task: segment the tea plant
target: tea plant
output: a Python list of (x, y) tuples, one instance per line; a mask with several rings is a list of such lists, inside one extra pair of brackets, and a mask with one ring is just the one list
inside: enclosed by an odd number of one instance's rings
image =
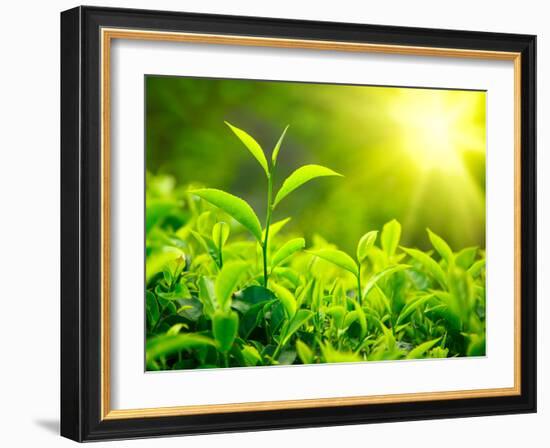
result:
[(439, 236), (428, 229), (427, 236), (434, 250), (428, 251), (400, 246), (402, 226), (394, 219), (380, 230), (371, 230), (360, 237), (353, 257), (317, 235), (312, 238), (307, 248), (305, 239), (301, 235), (284, 234), (289, 217), (272, 222), (277, 205), (289, 194), (314, 178), (341, 175), (321, 165), (304, 165), (286, 178), (276, 193), (277, 160), (287, 129), (283, 131), (272, 152), (269, 163), (259, 144), (246, 132), (226, 123), (259, 163), (266, 177), (265, 219), (263, 227), (251, 206), (243, 199), (218, 189), (178, 186), (170, 177), (147, 175), (146, 208), (146, 354), (147, 368), (151, 370), (346, 362), (485, 355), (485, 253), (475, 246), (455, 251)]
[[(210, 189), (193, 190), (191, 192), (223, 210), (250, 231), (261, 245), (263, 253), (263, 285), (267, 288), (268, 280), (268, 247), (270, 226), (273, 212), (278, 204), (288, 195), (302, 185), (315, 178), (326, 176), (342, 176), (328, 168), (318, 165), (305, 165), (297, 169), (286, 179), (273, 200), (273, 186), (278, 155), (284, 138), (288, 128), (288, 125), (281, 135), (272, 152), (271, 162), (268, 163), (263, 150), (254, 138), (242, 130), (226, 122), (226, 124), (241, 141), (259, 163), (266, 175), (267, 187), (267, 193), (265, 227), (262, 231), (259, 219), (249, 204), (245, 201), (222, 190)], [(305, 240), (300, 237), (286, 243), (275, 256), (275, 261), (279, 263), (305, 246)]]

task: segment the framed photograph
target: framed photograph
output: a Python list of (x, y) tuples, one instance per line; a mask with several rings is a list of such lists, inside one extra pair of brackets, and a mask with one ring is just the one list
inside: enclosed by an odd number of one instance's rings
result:
[(76, 441), (536, 412), (536, 347), (535, 36), (88, 7), (79, 7), (61, 13), (61, 221), (62, 225), (61, 434)]

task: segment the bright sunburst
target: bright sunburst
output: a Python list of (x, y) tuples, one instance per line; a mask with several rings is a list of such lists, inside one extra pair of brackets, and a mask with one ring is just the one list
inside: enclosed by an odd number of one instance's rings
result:
[(463, 151), (485, 151), (485, 132), (484, 127), (480, 127), (476, 118), (480, 108), (480, 95), (466, 95), (462, 92), (439, 90), (441, 91), (418, 89), (401, 89), (391, 105), (391, 115), (393, 119), (400, 147), (418, 166), (423, 171), (437, 170), (449, 173), (458, 172), (463, 170), (462, 155)]

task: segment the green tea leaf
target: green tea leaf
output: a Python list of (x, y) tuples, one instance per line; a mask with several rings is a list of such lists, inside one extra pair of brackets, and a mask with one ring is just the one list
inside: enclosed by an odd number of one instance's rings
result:
[(434, 347), (433, 349), (429, 351), (427, 357), (430, 358), (447, 358), (449, 350), (446, 348), (438, 347)]
[(374, 230), (364, 234), (359, 241), (357, 245), (357, 262), (362, 263), (365, 259), (374, 245), (374, 243), (378, 234), (378, 230)]
[(299, 288), (300, 284), (300, 273), (297, 271), (289, 267), (279, 267), (281, 266), (274, 268), (272, 272), (275, 276), (277, 278), (285, 280), (292, 285), (293, 289)]
[(422, 296), (418, 299), (414, 300), (406, 305), (401, 311), (396, 323), (396, 326), (404, 322), (412, 313), (418, 309), (433, 297), (430, 293), (429, 295)]
[(180, 306), (177, 310), (177, 314), (191, 321), (196, 322), (203, 314), (203, 307), (202, 303), (198, 298), (192, 297), (193, 298), (179, 299), (178, 302)]
[(146, 347), (146, 362), (148, 366), (156, 359), (162, 356), (167, 356), (184, 350), (188, 350), (215, 345), (214, 341), (208, 337), (192, 333), (186, 333), (188, 334), (166, 335), (157, 336), (147, 340)]
[(219, 350), (223, 352), (226, 352), (230, 350), (237, 335), (239, 323), (239, 318), (237, 313), (233, 311), (226, 312), (217, 310), (213, 317), (212, 326), (213, 334)]
[(383, 333), (381, 337), (381, 339), (385, 344), (388, 351), (393, 351), (395, 348), (396, 344), (396, 340), (394, 335), (393, 332), (380, 321), (378, 321), (378, 323)]
[(393, 257), (398, 246), (400, 240), (401, 234), (401, 224), (396, 220), (394, 219), (384, 225), (381, 236), (381, 242), (382, 248), (386, 253), (389, 257)]
[(330, 306), (326, 311), (326, 314), (332, 316), (334, 323), (337, 328), (342, 328), (344, 324), (344, 322), (346, 311), (344, 307), (340, 305)]
[(219, 249), (223, 248), (228, 238), (230, 233), (230, 229), (228, 224), (224, 222), (219, 222), (214, 225), (212, 232), (212, 239), (218, 248)]
[(167, 331), (166, 335), (176, 335), (180, 333), (181, 329), (186, 327), (186, 325), (182, 323), (179, 323), (174, 325)]
[(314, 314), (310, 310), (300, 309), (296, 313), (293, 319), (289, 323), (282, 341), (282, 345), (284, 346), (296, 332), (300, 327), (309, 321)]
[(186, 285), (181, 283), (178, 283), (173, 291), (167, 292), (162, 292), (157, 285), (155, 292), (157, 293), (157, 296), (165, 300), (171, 301), (175, 301), (191, 297), (191, 294), (188, 289)]
[(273, 166), (275, 166), (277, 161), (279, 151), (283, 140), (289, 127), (289, 125), (287, 125), (284, 130), (279, 139), (272, 153), (272, 160)]
[(163, 271), (163, 274), (164, 280), (167, 285), (171, 285), (173, 278), (171, 271), (168, 269), (166, 267)]
[(296, 340), (296, 350), (298, 355), (300, 359), (303, 364), (312, 364), (313, 362), (314, 355), (312, 350), (305, 343), (300, 340)]
[(224, 311), (228, 311), (231, 305), (231, 295), (238, 285), (240, 280), (248, 269), (248, 264), (241, 261), (233, 261), (225, 264), (216, 278), (215, 287), (215, 292), (218, 305)]
[(154, 294), (150, 291), (146, 291), (146, 311), (147, 319), (149, 320), (151, 327), (155, 326), (160, 316), (158, 304)]
[(358, 268), (357, 264), (349, 255), (342, 251), (334, 249), (322, 249), (314, 251), (307, 251), (315, 256), (330, 262), (352, 273), (357, 277), (358, 275)]
[(262, 230), (258, 217), (248, 203), (242, 199), (238, 197), (221, 190), (208, 188), (208, 189), (191, 190), (190, 192), (198, 196), (223, 210), (248, 229), (257, 240), (261, 242)]
[(468, 273), (474, 278), (478, 277), (485, 267), (486, 261), (485, 259), (484, 259), (476, 261), (468, 270)]
[(471, 334), (467, 336), (469, 341), (467, 351), (467, 356), (485, 356), (486, 352), (485, 344), (485, 335)]
[(247, 345), (242, 348), (241, 352), (247, 366), (255, 366), (262, 363), (262, 358), (259, 352), (253, 345)]
[(297, 305), (296, 300), (293, 294), (286, 288), (271, 281), (271, 286), (276, 294), (279, 300), (290, 318), (293, 317), (296, 312)]
[(265, 313), (267, 308), (271, 308), (270, 320), (270, 324), (271, 334), (272, 335), (281, 327), (283, 323), (287, 321), (287, 314), (281, 300), (277, 300), (273, 305), (267, 305), (264, 309)]
[(240, 324), (239, 331), (243, 338), (248, 338), (253, 330), (259, 325), (260, 321), (263, 316), (265, 311), (265, 307), (270, 304), (274, 303), (274, 299), (253, 304), (248, 309), (243, 315)]
[(388, 297), (381, 288), (377, 285), (375, 285), (375, 289), (377, 293), (376, 297), (378, 298), (383, 312), (386, 311), (391, 314), (392, 312), (392, 305), (389, 298)]
[(293, 364), (296, 358), (297, 352), (291, 349), (288, 349), (281, 352), (277, 359), (277, 364), (280, 365), (289, 365)]
[(370, 278), (367, 283), (363, 289), (362, 296), (363, 300), (366, 299), (369, 293), (374, 287), (378, 281), (397, 272), (410, 268), (410, 265), (401, 264), (399, 265), (391, 266), (377, 273)]
[(211, 317), (214, 313), (217, 306), (217, 303), (215, 297), (215, 293), (214, 282), (210, 279), (206, 277), (201, 276), (199, 280), (199, 299), (203, 305), (203, 309), (206, 314)]
[(406, 359), (418, 359), (422, 358), (427, 351), (428, 351), (436, 344), (441, 340), (441, 337), (423, 343), (419, 345), (409, 352), (407, 356), (406, 355)]
[(253, 305), (275, 299), (274, 293), (270, 290), (261, 286), (257, 285), (253, 285), (247, 287), (244, 289), (235, 293), (235, 299), (237, 299), (247, 303)]
[(194, 237), (204, 250), (208, 254), (215, 259), (217, 258), (217, 250), (216, 245), (212, 239), (208, 236), (200, 234), (200, 233), (190, 229), (190, 234)]
[(419, 250), (415, 249), (403, 248), (406, 253), (421, 264), (432, 277), (435, 278), (442, 288), (446, 289), (446, 277), (444, 272), (440, 265), (427, 254)]
[(357, 259), (360, 263), (364, 261), (372, 247), (373, 247), (377, 237), (378, 231), (371, 231), (362, 236), (362, 237), (359, 241), (357, 248)]
[(276, 266), (280, 264), (293, 254), (298, 251), (302, 250), (305, 246), (305, 242), (304, 238), (296, 238), (288, 241), (279, 248), (272, 258), (271, 263), (271, 269), (275, 268)]
[(453, 259), (453, 254), (452, 250), (446, 241), (442, 238), (433, 232), (429, 229), (427, 229), (427, 232), (432, 245), (443, 259), (450, 263)]
[[(292, 218), (288, 217), (286, 218), (281, 220), (273, 223), (269, 226), (269, 234), (270, 240), (272, 240), (274, 236), (278, 234), (280, 231), (291, 219)], [(262, 232), (262, 242), (265, 238), (265, 228)]]
[(163, 271), (168, 263), (175, 260), (183, 254), (183, 252), (176, 248), (168, 247), (164, 251), (152, 254), (146, 257), (146, 284), (157, 274)]
[(360, 339), (364, 339), (366, 337), (367, 333), (367, 321), (366, 316), (364, 311), (360, 305), (356, 300), (353, 300), (354, 307), (357, 314), (357, 320), (359, 324), (360, 330)]
[(448, 273), (448, 279), (449, 291), (453, 299), (451, 303), (451, 309), (462, 318), (463, 323), (467, 323), (468, 315), (474, 304), (473, 281), (471, 275), (460, 268), (457, 267)]
[(328, 168), (318, 165), (305, 165), (294, 171), (283, 183), (275, 198), (273, 206), (274, 207), (289, 194), (305, 183), (315, 178), (327, 176), (343, 176)]
[(210, 233), (212, 229), (216, 222), (215, 214), (211, 211), (206, 211), (201, 213), (198, 217), (196, 221), (196, 228), (201, 234), (206, 235)]
[(347, 313), (345, 316), (343, 327), (347, 329), (349, 327), (355, 322), (356, 322), (358, 318), (358, 314), (357, 311), (354, 310)]
[(451, 293), (443, 291), (433, 291), (433, 295), (440, 301), (443, 306), (438, 307), (434, 307), (431, 311), (435, 314), (440, 316), (444, 318), (447, 322), (448, 327), (456, 331), (462, 331), (461, 312), (460, 308), (457, 309), (456, 304), (457, 303), (454, 296)]
[(478, 247), (469, 247), (464, 249), (463, 249), (456, 254), (455, 261), (457, 266), (465, 270), (467, 270), (471, 267), (475, 260), (478, 251)]
[(229, 122), (225, 121), (225, 123), (234, 133), (237, 136), (259, 163), (265, 172), (268, 177), (269, 175), (269, 170), (267, 161), (264, 153), (261, 147), (255, 139), (246, 132), (230, 124)]
[(326, 344), (321, 344), (321, 349), (323, 356), (325, 362), (330, 363), (345, 363), (358, 362), (362, 361), (361, 357), (357, 354), (352, 352), (343, 351), (339, 351), (335, 349), (328, 343)]

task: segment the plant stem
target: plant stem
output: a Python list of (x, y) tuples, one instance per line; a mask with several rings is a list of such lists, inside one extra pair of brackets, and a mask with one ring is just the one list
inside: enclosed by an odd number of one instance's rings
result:
[(272, 212), (273, 208), (272, 201), (272, 196), (273, 182), (272, 173), (268, 173), (268, 178), (267, 204), (266, 222), (265, 225), (265, 235), (263, 243), (263, 265), (264, 283), (264, 287), (267, 288), (268, 284), (267, 256), (268, 246), (269, 230), (271, 219)]
[(284, 346), (280, 344), (282, 343), (279, 343), (276, 348), (272, 356), (272, 359), (277, 360), (281, 351), (283, 347)]

